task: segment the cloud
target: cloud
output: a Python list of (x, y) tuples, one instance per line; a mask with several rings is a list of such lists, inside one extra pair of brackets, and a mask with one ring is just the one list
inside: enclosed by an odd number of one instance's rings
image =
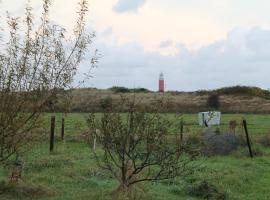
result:
[[(156, 90), (158, 76), (161, 71), (165, 73), (166, 88), (170, 90), (188, 90), (207, 89), (239, 84), (244, 85), (253, 85), (269, 88), (269, 81), (267, 76), (270, 72), (270, 30), (258, 27), (250, 28), (235, 28), (227, 34), (233, 27), (240, 25), (250, 27), (265, 24), (268, 28), (270, 16), (267, 9), (270, 4), (268, 0), (261, 0), (264, 2), (259, 4), (254, 1), (246, 2), (242, 0), (237, 1), (229, 0), (186, 1), (174, 0), (167, 1), (161, 0), (149, 0), (137, 15), (127, 15), (123, 16), (116, 13), (131, 12), (137, 12), (147, 0), (117, 0), (93, 0), (90, 7), (91, 12), (88, 16), (91, 20), (90, 26), (94, 25), (101, 38), (96, 41), (97, 47), (102, 55), (99, 66), (93, 73), (94, 77), (90, 84), (103, 89), (115, 85), (121, 85), (129, 87), (138, 86)], [(75, 19), (75, 9), (77, 5), (77, 0), (66, 1), (62, 0), (55, 0), (52, 10), (52, 19), (72, 30)], [(10, 10), (12, 14), (18, 15), (24, 12), (24, 3), (13, 0), (2, 1), (0, 14), (5, 16), (4, 10)], [(40, 13), (41, 5), (37, 2), (33, 2), (36, 11)], [(169, 50), (174, 52), (171, 54), (160, 54)], [(64, 3), (66, 9), (61, 9)], [(171, 48), (169, 40), (173, 41)], [(169, 41), (163, 41), (165, 37)]]
[(94, 78), (90, 81), (95, 87), (102, 88), (107, 88), (115, 85), (119, 85), (129, 87), (144, 87), (153, 90), (157, 90), (157, 80), (160, 72), (164, 72), (167, 90), (172, 90), (189, 91), (203, 89), (210, 89), (233, 85), (248, 85), (257, 86), (265, 88), (269, 88), (269, 81), (266, 75), (270, 73), (270, 31), (257, 27), (250, 29), (236, 28), (229, 32), (226, 39), (218, 41), (197, 50), (189, 50), (184, 44), (177, 44), (178, 53), (174, 55), (162, 55), (157, 52), (148, 52), (144, 50), (143, 46), (136, 42), (120, 45), (116, 43), (107, 44), (99, 41), (98, 48), (103, 55), (98, 68), (93, 71)]
[(143, 6), (146, 2), (146, 0), (118, 0), (118, 2), (116, 4), (113, 8), (114, 11), (117, 12), (121, 13), (128, 12), (137, 12), (139, 8)]
[(173, 45), (173, 41), (171, 40), (165, 40), (167, 41), (162, 41), (159, 46), (161, 48), (166, 48), (174, 46)]
[(101, 35), (105, 37), (107, 36), (111, 36), (113, 32), (113, 31), (112, 27), (108, 27), (110, 28), (107, 28), (101, 32)]

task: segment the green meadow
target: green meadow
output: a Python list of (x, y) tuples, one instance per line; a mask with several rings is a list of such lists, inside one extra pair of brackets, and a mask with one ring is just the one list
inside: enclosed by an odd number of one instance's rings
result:
[[(94, 156), (91, 145), (79, 139), (82, 132), (87, 131), (87, 126), (85, 120), (87, 114), (74, 113), (66, 115), (65, 120), (66, 135), (64, 141), (60, 141), (60, 131), (62, 114), (56, 114), (56, 139), (54, 152), (50, 154), (48, 137), (44, 137), (43, 141), (38, 141), (28, 146), (23, 158), (24, 168), (23, 175), (23, 179), (18, 186), (7, 185), (11, 167), (12, 159), (0, 168), (0, 183), (5, 192), (0, 193), (0, 199), (7, 200), (13, 200), (17, 199), (28, 200), (32, 199), (51, 200), (113, 200), (112, 191), (118, 187), (117, 181), (106, 171), (100, 169), (95, 162)], [(238, 150), (227, 156), (222, 156), (200, 157), (197, 162), (201, 163), (202, 169), (196, 172), (191, 176), (158, 183), (154, 182), (143, 183), (144, 193), (145, 199), (164, 200), (223, 199), (266, 200), (270, 199), (270, 147), (264, 146), (257, 141), (262, 136), (270, 133), (270, 115), (236, 114), (226, 114), (222, 116), (222, 124), (219, 128), (223, 131), (228, 130), (228, 122), (235, 119), (239, 124), (244, 117), (247, 121), (252, 141), (252, 147), (256, 155), (254, 159), (248, 158), (248, 149), (244, 146), (239, 147)], [(196, 125), (197, 121), (197, 114), (183, 114), (176, 117), (182, 118), (186, 124), (195, 124), (193, 125), (184, 125), (184, 133), (196, 134), (203, 129)], [(45, 119), (45, 126), (49, 131), (50, 117), (52, 114), (46, 114)], [(173, 119), (175, 114), (164, 114)], [(241, 134), (241, 125), (237, 130), (237, 134)]]

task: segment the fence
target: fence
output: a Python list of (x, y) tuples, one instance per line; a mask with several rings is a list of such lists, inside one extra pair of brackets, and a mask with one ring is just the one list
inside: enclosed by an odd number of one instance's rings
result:
[[(247, 119), (245, 120), (241, 117), (234, 119), (233, 117), (225, 116), (225, 118), (219, 126), (212, 126), (212, 129), (217, 131), (221, 133), (230, 133), (242, 136), (242, 137), (246, 138), (246, 141), (249, 148), (250, 156), (252, 156), (251, 145), (255, 138), (259, 135), (264, 135), (270, 133), (270, 115), (262, 115), (258, 116), (254, 115), (247, 115)], [(64, 140), (68, 141), (78, 139), (85, 139), (83, 133), (87, 132), (86, 118), (87, 114), (71, 114), (66, 116), (61, 114), (55, 114), (57, 115), (47, 116), (50, 125), (47, 124), (48, 129), (47, 131), (50, 135), (50, 151), (53, 151), (55, 139)], [(181, 117), (176, 123), (177, 124), (172, 132), (172, 137), (180, 137), (180, 140), (183, 140), (187, 135), (200, 133), (204, 131), (205, 127), (199, 126), (198, 122), (189, 118), (185, 121), (185, 117)]]

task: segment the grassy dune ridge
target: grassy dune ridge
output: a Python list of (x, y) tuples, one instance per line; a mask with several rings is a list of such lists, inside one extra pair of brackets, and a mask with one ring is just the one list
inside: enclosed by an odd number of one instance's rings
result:
[(227, 113), (270, 113), (270, 92), (259, 88), (254, 87), (234, 86), (236, 87), (231, 87), (208, 91), (185, 92), (171, 91), (161, 93), (153, 92), (141, 89), (134, 90), (125, 88), (124, 89), (115, 87), (111, 89), (104, 90), (89, 88), (84, 88), (71, 90), (70, 92), (72, 98), (68, 98), (64, 97), (59, 93), (55, 107), (56, 111), (60, 111), (66, 108), (66, 104), (67, 100), (71, 99), (71, 112), (98, 112), (102, 111), (102, 104), (106, 103), (110, 103), (115, 111), (120, 112), (126, 112), (122, 102), (123, 97), (130, 99), (135, 97), (137, 103), (149, 110), (150, 110), (154, 103), (162, 99), (166, 105), (164, 112), (196, 113), (196, 112), (208, 110), (207, 104), (207, 100), (209, 96), (214, 94), (219, 95), (220, 101), (220, 111)]

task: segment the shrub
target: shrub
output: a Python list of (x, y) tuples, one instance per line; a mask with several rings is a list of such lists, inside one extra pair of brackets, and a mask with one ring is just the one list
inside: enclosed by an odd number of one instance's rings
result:
[(205, 180), (199, 181), (201, 182), (195, 183), (195, 184), (188, 188), (188, 193), (193, 196), (205, 199), (220, 200), (224, 200), (228, 199), (227, 195), (224, 191), (220, 191), (215, 185), (211, 184), (207, 181)]
[(238, 139), (234, 134), (222, 133), (220, 132), (218, 133), (210, 131), (206, 131), (208, 132), (203, 133), (202, 139), (204, 140), (204, 145), (202, 149), (202, 153), (205, 155), (211, 156), (212, 155), (227, 155), (231, 153), (236, 150), (237, 150), (238, 146), (240, 145)]
[(109, 88), (109, 90), (113, 91), (115, 93), (129, 93), (130, 91), (131, 90), (125, 87), (114, 86), (114, 87)]
[[(126, 105), (128, 112), (124, 116), (120, 113), (107, 112), (102, 113), (101, 117), (94, 114), (90, 114), (87, 120), (88, 126), (90, 131), (95, 133), (97, 141), (102, 149), (101, 153), (94, 152), (97, 163), (100, 168), (105, 169), (117, 180), (119, 181), (119, 185), (115, 192), (122, 195), (137, 195), (137, 190), (142, 182), (148, 181), (153, 182), (170, 180), (176, 177), (187, 177), (199, 168), (197, 163), (193, 162), (195, 158), (191, 158), (182, 148), (178, 148), (177, 144), (172, 143), (170, 139), (170, 131), (175, 123), (174, 121), (156, 112), (151, 114), (144, 111), (141, 107), (137, 107), (135, 100), (130, 102), (128, 100), (121, 105)], [(157, 108), (161, 109), (162, 104)]]
[(145, 88), (136, 88), (132, 90), (134, 93), (147, 93), (151, 92), (151, 91)]
[[(65, 28), (54, 23), (50, 16), (52, 4), (50, 0), (45, 0), (41, 3), (43, 8), (41, 16), (34, 16), (35, 11), (32, 7), (30, 2), (26, 5), (24, 18), (7, 15), (7, 25), (5, 29), (1, 27), (0, 46), (0, 89), (0, 116), (1, 120), (0, 127), (0, 165), (6, 160), (17, 153), (22, 152), (32, 139), (31, 131), (35, 128), (39, 128), (38, 120), (46, 109), (54, 110), (54, 105), (57, 94), (63, 92), (63, 88), (67, 89), (74, 85), (74, 78), (81, 62), (85, 59), (91, 62), (89, 66), (94, 67), (97, 63), (97, 56), (85, 55), (91, 45), (95, 34), (87, 32), (86, 25), (86, 18), (88, 7), (87, 0), (78, 1), (79, 5), (77, 11), (78, 16), (72, 33), (68, 34)], [(3, 24), (5, 20), (1, 18)]]
[(124, 87), (115, 86), (108, 89), (112, 91), (115, 93), (132, 93), (130, 92), (137, 93), (147, 93), (151, 92), (151, 91), (145, 88), (137, 88), (131, 89)]
[(231, 87), (226, 87), (214, 90), (208, 90), (210, 91), (204, 90), (198, 91), (197, 94), (202, 95), (210, 95), (214, 94), (223, 95), (240, 95), (253, 96), (262, 97), (267, 99), (270, 97), (270, 93), (268, 90), (264, 90), (260, 88), (256, 87), (240, 86), (233, 86)]
[(220, 103), (219, 96), (215, 94), (211, 95), (210, 95), (207, 100), (207, 107), (211, 108), (212, 109), (219, 109), (220, 105)]
[(100, 100), (100, 106), (102, 109), (103, 110), (109, 109), (112, 108), (113, 99), (109, 96), (107, 96), (107, 97)]

